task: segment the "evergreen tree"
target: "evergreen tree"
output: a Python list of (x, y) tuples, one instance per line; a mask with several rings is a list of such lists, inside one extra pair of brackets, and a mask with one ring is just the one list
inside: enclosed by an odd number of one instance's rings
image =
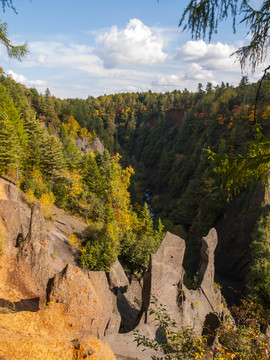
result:
[(18, 169), (19, 163), (20, 146), (12, 123), (9, 119), (7, 115), (2, 110), (0, 113), (0, 173), (3, 174), (7, 173), (10, 170)]
[(50, 135), (45, 138), (43, 145), (43, 151), (41, 159), (41, 167), (44, 173), (52, 179), (56, 177), (61, 175), (65, 167), (65, 163), (63, 154), (62, 149), (62, 145), (60, 141), (57, 136), (51, 135)]
[(24, 159), (25, 167), (31, 171), (34, 167), (40, 167), (44, 149), (43, 150), (43, 145), (45, 141), (47, 135), (45, 129), (38, 119), (36, 119), (35, 115), (29, 114), (31, 115), (27, 116), (24, 122), (24, 127), (27, 133), (28, 138), (27, 145), (27, 152), (26, 159)]

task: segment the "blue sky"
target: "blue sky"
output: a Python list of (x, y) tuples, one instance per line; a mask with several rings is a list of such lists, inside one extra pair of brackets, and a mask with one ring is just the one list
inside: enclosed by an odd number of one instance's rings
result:
[[(245, 42), (246, 28), (238, 25), (236, 34), (233, 34), (231, 21), (223, 23), (210, 44), (205, 40), (192, 41), (190, 33), (182, 33), (178, 25), (183, 10), (188, 3), (187, 0), (79, 0), (12, 0), (18, 14), (9, 9), (1, 13), (0, 19), (8, 23), (9, 36), (17, 45), (27, 40), (30, 50), (28, 56), (21, 62), (9, 59), (3, 48), (0, 48), (1, 65), (6, 73), (11, 75), (16, 80), (23, 83), (28, 87), (35, 87), (43, 94), (48, 87), (52, 94), (60, 98), (75, 97), (83, 98), (121, 92), (154, 91), (163, 92), (186, 88), (191, 91), (196, 90), (199, 81), (205, 86), (209, 80), (215, 85), (223, 81), (236, 85), (242, 77), (239, 65), (229, 55)], [(256, 81), (261, 74), (262, 67), (254, 74), (248, 74), (251, 81)]]

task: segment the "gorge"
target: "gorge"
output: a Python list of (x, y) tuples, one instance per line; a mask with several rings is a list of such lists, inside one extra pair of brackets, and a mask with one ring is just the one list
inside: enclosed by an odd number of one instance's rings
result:
[[(207, 154), (208, 147), (223, 158), (247, 153), (254, 138), (254, 121), (252, 106), (258, 84), (249, 84), (245, 77), (236, 88), (224, 83), (214, 89), (192, 93), (187, 91), (158, 94), (149, 92), (120, 94), (86, 99), (57, 99), (48, 92), (44, 96), (1, 74), (0, 103), (6, 114), (0, 114), (0, 166), (1, 171), (0, 186), (0, 303), (1, 359), (29, 359), (29, 348), (33, 359), (147, 359), (155, 354), (149, 348), (144, 352), (134, 341), (134, 330), (148, 339), (161, 336), (150, 308), (151, 299), (156, 298), (175, 321), (179, 329), (192, 329), (199, 338), (209, 326), (213, 335), (225, 320), (230, 324), (234, 323), (226, 305), (239, 305), (243, 297), (252, 296), (267, 310), (269, 294), (267, 285), (268, 267), (267, 232), (269, 215), (268, 188), (254, 180), (237, 194), (233, 194), (223, 184)], [(264, 135), (268, 136), (270, 128), (268, 123), (270, 84), (268, 77), (263, 84), (263, 94), (258, 103), (258, 120)], [(155, 217), (144, 202), (147, 187), (151, 184), (151, 203)], [(262, 255), (265, 262), (262, 276), (257, 266), (262, 263)]]

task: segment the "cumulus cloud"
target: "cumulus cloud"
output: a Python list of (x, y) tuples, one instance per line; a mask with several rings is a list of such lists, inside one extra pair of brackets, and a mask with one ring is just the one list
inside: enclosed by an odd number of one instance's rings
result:
[(181, 75), (169, 74), (171, 75), (160, 75), (156, 76), (152, 83), (153, 86), (179, 86), (182, 84), (183, 76)]
[(214, 78), (212, 71), (204, 69), (202, 66), (196, 63), (191, 63), (186, 67), (185, 74), (185, 80), (189, 80), (187, 79), (201, 81), (206, 80), (210, 80)]
[(235, 64), (236, 57), (231, 55), (235, 50), (236, 52), (236, 47), (218, 42), (214, 44), (208, 44), (201, 40), (196, 41), (189, 41), (181, 47), (179, 51), (176, 56), (176, 59), (187, 62), (194, 62), (199, 63), (203, 66), (209, 69), (217, 70), (230, 71), (239, 71), (239, 64)]
[(103, 62), (105, 68), (112, 68), (123, 65), (148, 66), (157, 63), (163, 63), (168, 55), (163, 50), (163, 41), (160, 35), (157, 36), (153, 35), (152, 30), (141, 22), (139, 19), (131, 19), (125, 29), (119, 29), (115, 26), (112, 27), (110, 31), (96, 38), (97, 46), (95, 52)]
[(37, 86), (43, 86), (47, 85), (47, 81), (43, 80), (28, 80), (25, 76), (21, 74), (17, 74), (17, 73), (11, 70), (8, 70), (7, 73), (10, 76), (17, 82), (18, 82), (22, 83), (26, 85)]
[(24, 75), (15, 73), (14, 71), (10, 70), (8, 70), (7, 73), (10, 76), (17, 82), (24, 83), (24, 84), (27, 83), (27, 79)]

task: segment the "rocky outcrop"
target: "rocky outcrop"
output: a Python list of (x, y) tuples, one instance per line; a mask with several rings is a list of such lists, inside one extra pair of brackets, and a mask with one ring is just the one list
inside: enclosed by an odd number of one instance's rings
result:
[(202, 333), (204, 325), (208, 325), (210, 318), (216, 319), (218, 325), (219, 320), (226, 316), (226, 305), (222, 298), (221, 293), (218, 287), (214, 282), (214, 252), (217, 245), (217, 234), (215, 229), (211, 229), (208, 235), (202, 239), (201, 256), (201, 265), (199, 273), (201, 282), (199, 287), (195, 290), (190, 290), (185, 287), (184, 284), (181, 285), (180, 298), (181, 303), (180, 308), (182, 326), (185, 328), (191, 328), (199, 335)]
[[(7, 359), (106, 359), (111, 360), (115, 358), (108, 345), (99, 341), (95, 336), (102, 338), (109, 322), (113, 323), (113, 301), (105, 273), (101, 272), (84, 272), (76, 265), (78, 250), (71, 245), (68, 240), (70, 233), (80, 233), (85, 226), (83, 222), (66, 214), (55, 207), (51, 221), (45, 221), (39, 203), (29, 205), (24, 195), (14, 185), (0, 178), (0, 239), (4, 249), (0, 258), (0, 359)], [(120, 324), (120, 320), (114, 326), (117, 333)]]
[(109, 274), (109, 282), (111, 290), (115, 292), (119, 291), (124, 292), (126, 292), (129, 285), (129, 281), (119, 261), (118, 260), (111, 266)]
[(38, 202), (33, 205), (28, 203), (24, 194), (18, 191), (16, 186), (7, 181), (0, 178), (0, 226), (4, 241), (4, 251), (0, 261), (0, 273), (1, 277), (0, 290), (0, 298), (14, 302), (18, 302), (22, 299), (38, 298), (41, 307), (46, 300), (46, 289), (49, 279), (66, 266), (67, 262), (76, 263), (76, 251), (69, 243), (68, 238), (71, 233), (80, 233), (85, 226), (83, 222), (68, 215), (56, 208), (54, 208), (52, 221), (46, 222), (42, 213), (41, 208)]
[[(226, 314), (220, 291), (214, 283), (214, 253), (217, 243), (217, 233), (213, 228), (207, 236), (202, 239), (201, 257), (202, 259), (200, 273), (201, 280), (200, 285), (196, 290), (191, 290), (187, 289), (183, 282), (184, 270), (182, 266), (185, 250), (185, 241), (179, 237), (173, 234), (167, 233), (156, 253), (151, 256), (149, 268), (144, 277), (143, 292), (143, 301), (141, 315), (141, 320), (136, 329), (140, 334), (153, 339), (159, 339), (161, 333), (154, 316), (148, 311), (152, 308), (155, 309), (154, 305), (150, 302), (155, 298), (156, 305), (161, 306), (166, 309), (166, 313), (176, 322), (178, 328), (186, 329), (191, 327), (197, 335), (201, 335), (204, 326), (210, 330), (212, 335)], [(145, 352), (141, 352), (142, 349), (136, 349), (133, 336), (130, 334), (117, 335), (113, 334), (104, 338), (108, 341), (116, 355), (121, 355), (120, 359), (139, 360), (150, 360), (153, 353), (149, 349)]]
[(84, 138), (79, 138), (75, 140), (76, 144), (80, 151), (84, 151), (88, 153), (88, 152), (93, 151), (95, 152), (96, 151), (102, 154), (103, 154), (104, 150), (105, 150), (104, 146), (101, 142), (99, 138), (95, 138), (90, 145), (87, 137), (82, 137)]
[(169, 314), (177, 321), (179, 316), (178, 302), (179, 294), (179, 287), (183, 281), (184, 271), (182, 266), (185, 250), (185, 241), (179, 237), (168, 232), (167, 233), (156, 253), (151, 256), (150, 264), (147, 272), (144, 277), (143, 294), (143, 303), (142, 312), (143, 310), (144, 323), (151, 324), (154, 320), (154, 316), (149, 314), (149, 307), (151, 299), (157, 299), (158, 303), (165, 305)]
[[(183, 281), (184, 276), (183, 261), (185, 250), (185, 240), (168, 232), (156, 253), (151, 256), (149, 267), (143, 279), (128, 278), (119, 262), (114, 263), (108, 276), (103, 272), (82, 271), (77, 264), (78, 249), (68, 242), (69, 235), (73, 233), (79, 234), (85, 227), (84, 223), (54, 207), (51, 221), (45, 220), (39, 203), (29, 204), (25, 196), (12, 184), (0, 178), (0, 239), (4, 245), (4, 250), (0, 258), (0, 358), (7, 359), (10, 353), (13, 359), (56, 359), (114, 359), (109, 347), (96, 339), (106, 339), (119, 359), (149, 360), (155, 353), (151, 350), (144, 351), (135, 344), (132, 330), (137, 329), (141, 334), (151, 338), (159, 337), (160, 332), (154, 317), (150, 312), (152, 298), (156, 300), (157, 305), (162, 305), (179, 328), (192, 328), (200, 336), (204, 325), (212, 333), (218, 325), (221, 318), (225, 316), (220, 292), (214, 283), (214, 254), (217, 243), (217, 233), (213, 228), (206, 237), (202, 239), (200, 279), (200, 286), (195, 290), (187, 289)], [(19, 324), (16, 329), (15, 323)]]
[(105, 274), (104, 272), (89, 272), (85, 274), (77, 267), (68, 264), (62, 271), (54, 276), (48, 283), (47, 298), (47, 303), (58, 303), (62, 304), (66, 315), (65, 319), (77, 334), (92, 334), (100, 338), (103, 338), (106, 327), (112, 315), (113, 305)]

